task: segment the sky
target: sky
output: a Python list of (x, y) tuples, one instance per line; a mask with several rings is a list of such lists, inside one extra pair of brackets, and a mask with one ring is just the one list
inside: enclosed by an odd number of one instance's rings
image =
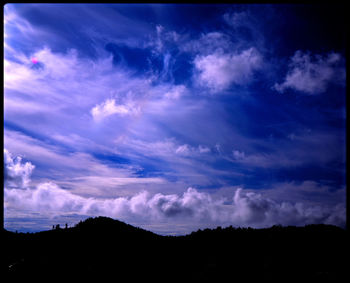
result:
[(231, 226), (261, 228), (276, 225), (302, 225), (323, 223), (346, 227), (346, 197), (346, 127), (345, 8), (339, 5), (275, 5), (106, 4), (5, 4), (4, 11), (4, 227), (12, 231), (34, 232), (51, 229), (52, 225), (67, 223), (71, 226), (89, 217), (106, 216), (164, 235), (183, 235), (199, 229)]

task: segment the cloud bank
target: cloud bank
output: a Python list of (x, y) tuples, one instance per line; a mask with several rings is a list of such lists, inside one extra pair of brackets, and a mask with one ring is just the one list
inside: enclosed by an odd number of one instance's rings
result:
[[(260, 227), (267, 227), (275, 224), (292, 225), (303, 225), (313, 223), (324, 223), (345, 226), (345, 208), (342, 204), (331, 207), (321, 206), (307, 206), (302, 203), (277, 202), (258, 193), (247, 191), (240, 188), (235, 190), (233, 198), (217, 198), (210, 194), (202, 192), (190, 187), (182, 194), (168, 194), (158, 193), (153, 195), (146, 191), (138, 193), (131, 197), (121, 197), (100, 199), (78, 196), (67, 190), (63, 189), (51, 182), (46, 182), (38, 185), (34, 188), (24, 187), (21, 182), (17, 187), (5, 187), (5, 215), (8, 210), (19, 210), (29, 211), (45, 215), (53, 214), (57, 217), (66, 213), (74, 213), (83, 215), (96, 216), (100, 215), (112, 217), (132, 223), (136, 221), (145, 225), (160, 221), (167, 221), (170, 225), (180, 220), (184, 223), (192, 223), (206, 227), (210, 225), (226, 225)], [(29, 176), (34, 167), (29, 162), (22, 164), (20, 160), (16, 162), (18, 168), (16, 172), (21, 172), (20, 176), (24, 178)], [(4, 166), (7, 171), (13, 170), (13, 160), (6, 150), (7, 161)]]

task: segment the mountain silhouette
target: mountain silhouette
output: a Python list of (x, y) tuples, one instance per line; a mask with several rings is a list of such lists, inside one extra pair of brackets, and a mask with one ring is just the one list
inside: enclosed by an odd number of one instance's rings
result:
[(340, 282), (347, 273), (347, 264), (345, 260), (347, 253), (346, 237), (347, 231), (335, 226), (327, 225), (310, 225), (303, 227), (290, 226), (286, 227), (278, 226), (263, 229), (239, 228), (232, 227), (200, 230), (185, 236), (161, 236), (153, 233), (107, 217), (88, 218), (71, 228), (56, 228), (52, 230), (35, 233), (15, 233), (3, 229), (2, 272), (9, 282), (30, 281), (37, 282), (94, 280), (98, 282), (243, 282), (251, 281), (290, 282), (305, 280), (312, 282)]

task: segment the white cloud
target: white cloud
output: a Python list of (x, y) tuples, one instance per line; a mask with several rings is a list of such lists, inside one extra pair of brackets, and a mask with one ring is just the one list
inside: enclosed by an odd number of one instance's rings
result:
[(197, 56), (194, 61), (195, 66), (199, 73), (198, 79), (200, 84), (208, 87), (213, 91), (219, 91), (227, 89), (232, 84), (242, 85), (250, 82), (253, 78), (254, 71), (260, 69), (262, 65), (262, 58), (259, 52), (254, 47), (249, 49), (245, 50), (238, 54), (230, 53), (232, 54), (224, 53), (218, 51), (212, 54), (205, 56)]
[[(169, 195), (171, 188), (160, 178), (138, 178), (134, 168), (124, 166), (116, 168), (119, 164), (101, 160), (86, 152), (111, 154), (117, 152), (124, 158), (128, 158), (140, 164), (153, 164), (144, 173), (161, 168), (159, 174), (175, 176), (180, 183), (185, 177), (191, 175), (190, 181), (181, 190), (194, 183), (204, 185), (202, 179), (218, 178), (225, 173), (231, 176), (232, 172), (215, 170), (207, 160), (217, 158), (204, 153), (211, 151), (208, 147), (199, 146), (204, 136), (207, 145), (228, 129), (225, 123), (217, 129), (219, 119), (214, 116), (219, 108), (213, 104), (206, 107), (198, 108), (201, 97), (183, 97), (188, 90), (182, 85), (174, 86), (149, 77), (138, 78), (113, 65), (113, 60), (99, 49), (97, 59), (91, 60), (72, 50), (66, 53), (53, 52), (48, 48), (37, 49), (33, 54), (25, 55), (6, 45), (4, 109), (6, 121), (31, 133), (32, 137), (5, 128), (5, 145), (15, 153), (22, 153), (39, 167), (31, 183), (33, 190), (23, 190), (29, 183), (30, 163), (18, 162), (18, 168), (12, 172), (18, 188), (22, 187), (22, 191), (17, 190), (7, 191), (8, 195), (29, 196), (22, 199), (23, 203), (30, 202), (32, 194), (36, 191), (34, 204), (45, 194), (73, 200), (67, 206), (80, 213), (98, 211), (109, 213), (115, 209), (116, 216), (138, 211), (139, 206), (144, 211), (162, 211), (170, 217), (172, 211), (179, 211), (178, 215), (187, 215), (188, 209), (181, 213), (183, 195)], [(226, 89), (229, 85), (249, 82), (258, 66), (259, 53), (252, 52), (232, 53), (232, 43), (227, 35), (217, 32), (204, 34), (197, 42), (191, 42), (189, 49), (203, 67), (198, 72), (199, 82), (213, 90)], [(187, 35), (180, 35), (174, 32), (170, 33), (158, 27), (159, 49), (166, 52), (168, 45), (177, 42), (179, 50)], [(48, 42), (46, 38), (60, 36), (47, 34), (41, 39), (40, 28), (33, 28), (20, 21), (23, 35), (28, 42)], [(279, 165), (282, 159), (275, 157), (247, 155), (244, 159), (245, 163), (266, 166)], [(120, 119), (117, 124), (109, 118), (103, 123), (91, 123), (91, 114), (97, 121), (113, 116), (130, 116), (142, 110), (145, 119)], [(162, 184), (163, 193), (156, 200), (152, 194), (135, 195), (141, 188), (153, 192), (157, 184)], [(49, 197), (51, 204), (45, 204), (50, 209), (64, 210), (61, 203), (55, 204), (55, 197)], [(125, 136), (130, 145), (122, 147), (111, 142)], [(178, 135), (185, 138), (179, 142), (165, 140), (168, 135)], [(34, 69), (31, 60), (35, 56), (43, 66)], [(294, 160), (284, 155), (282, 161), (289, 165)], [(123, 99), (129, 90), (134, 94), (131, 98)], [(169, 63), (170, 71), (174, 58), (167, 56)], [(108, 22), (101, 16), (93, 18), (103, 20), (107, 29)], [(318, 158), (330, 156), (326, 153), (321, 155), (317, 149)], [(225, 207), (218, 205), (218, 211), (227, 211)], [(48, 179), (55, 180), (56, 186), (51, 183), (45, 183)], [(80, 204), (90, 208), (89, 210), (80, 209)], [(190, 199), (195, 196), (195, 192), (189, 192)], [(207, 197), (197, 191), (199, 197)], [(97, 16), (99, 12), (89, 11)], [(125, 29), (117, 29), (126, 34)], [(101, 197), (108, 198), (103, 203)], [(116, 36), (115, 41), (123, 40)], [(116, 16), (111, 12), (108, 17)], [(134, 30), (131, 24), (128, 30)], [(14, 32), (10, 37), (17, 37)], [(153, 205), (148, 203), (153, 198)], [(300, 162), (304, 159), (294, 158)]]
[(195, 54), (200, 54), (206, 56), (216, 52), (220, 50), (222, 51), (229, 52), (233, 49), (233, 45), (229, 37), (223, 33), (215, 31), (209, 33), (203, 34), (197, 39), (187, 40), (180, 45), (179, 46), (180, 50), (185, 52), (189, 52)]
[(122, 116), (127, 115), (134, 115), (139, 113), (140, 112), (140, 108), (135, 106), (131, 104), (125, 105), (121, 104), (117, 105), (115, 99), (107, 99), (106, 101), (101, 104), (97, 105), (93, 108), (92, 107), (91, 113), (94, 119), (98, 121), (99, 121), (105, 118), (114, 114), (118, 114)]
[(156, 28), (156, 33), (155, 37), (151, 37), (149, 42), (146, 43), (146, 46), (151, 48), (153, 49), (152, 51), (156, 53), (156, 52), (161, 54), (162, 53), (166, 52), (168, 46), (174, 44), (178, 44), (180, 40), (182, 44), (182, 42), (183, 42), (186, 36), (187, 35), (177, 33), (176, 31), (169, 31), (165, 29), (162, 25), (157, 25)]
[(175, 138), (170, 138), (162, 140), (150, 142), (142, 141), (143, 140), (130, 139), (124, 138), (126, 139), (116, 141), (123, 148), (125, 155), (129, 153), (124, 151), (132, 149), (132, 152), (136, 152), (143, 155), (148, 156), (158, 157), (162, 158), (168, 162), (179, 162), (184, 161), (184, 158), (189, 157), (193, 158), (195, 157), (199, 157), (201, 154), (211, 152), (210, 148), (200, 145), (197, 147), (191, 146), (188, 144), (182, 144), (178, 142)]
[[(33, 133), (45, 134), (48, 138), (55, 136), (67, 137), (73, 133), (85, 140), (89, 139), (96, 145), (112, 146), (109, 142), (117, 133), (109, 127), (111, 120), (104, 123), (86, 124), (92, 121), (106, 121), (111, 116), (135, 118), (141, 113), (147, 116), (147, 120), (139, 120), (132, 125), (128, 122), (135, 119), (120, 119), (118, 123), (119, 133), (127, 134), (133, 130), (138, 137), (151, 127), (155, 127), (157, 120), (163, 120), (165, 116), (192, 112), (200, 103), (183, 104), (180, 99), (189, 92), (184, 85), (175, 85), (158, 82), (155, 86), (151, 79), (132, 76), (126, 71), (114, 66), (112, 62), (112, 57), (101, 56), (96, 61), (79, 57), (77, 52), (57, 53), (45, 48), (29, 56), (23, 54), (19, 52), (13, 53), (18, 57), (15, 62), (5, 58), (4, 99), (4, 109), (6, 121), (13, 122), (19, 126)], [(36, 57), (45, 66), (40, 70), (31, 68), (31, 57)], [(148, 122), (147, 127), (140, 128), (139, 125)], [(96, 135), (96, 128), (105, 129)], [(66, 143), (62, 138), (60, 142)]]
[(180, 146), (176, 149), (175, 153), (176, 151), (176, 154), (187, 155), (190, 153), (190, 149), (188, 145), (186, 144)]
[(140, 221), (146, 224), (155, 221), (162, 221), (167, 220), (169, 224), (180, 219), (184, 223), (192, 222), (196, 224), (202, 223), (202, 227), (214, 224), (219, 225), (223, 224), (227, 225), (259, 227), (267, 227), (275, 224), (292, 225), (303, 225), (313, 223), (328, 223), (338, 225), (345, 225), (344, 206), (338, 205), (333, 207), (307, 206), (302, 203), (293, 204), (286, 202), (278, 203), (257, 193), (251, 192), (245, 192), (241, 189), (237, 189), (231, 202), (223, 199), (215, 200), (208, 194), (189, 187), (182, 195), (172, 194), (159, 194), (151, 195), (145, 191), (130, 197), (122, 197), (106, 199), (84, 198), (62, 189), (52, 183), (44, 183), (39, 185), (35, 189), (17, 190), (11, 190), (5, 189), (5, 211), (10, 209), (29, 210), (45, 215), (54, 213), (58, 216), (65, 213), (74, 213), (93, 216), (102, 215), (128, 221)]
[(233, 150), (233, 155), (236, 160), (241, 160), (245, 158), (245, 153), (243, 152), (241, 152), (237, 150)]
[(209, 148), (205, 146), (199, 145), (198, 149), (200, 153), (209, 153), (211, 151), (210, 148)]
[[(5, 59), (4, 86), (4, 110), (6, 114), (6, 120), (16, 120), (16, 124), (32, 131), (54, 135), (53, 129), (64, 136), (67, 124), (74, 128), (78, 135), (79, 131), (86, 122), (86, 118), (90, 113), (96, 119), (102, 119), (114, 114), (122, 116), (138, 115), (146, 97), (149, 100), (171, 90), (172, 86), (162, 84), (158, 87), (152, 87), (150, 79), (131, 77), (127, 71), (113, 66), (112, 57), (103, 52), (97, 61), (79, 57), (76, 51), (72, 50), (66, 53), (55, 53), (46, 47), (30, 55), (25, 55), (17, 51), (10, 55), (17, 60)], [(31, 57), (37, 58), (42, 63), (43, 67), (39, 69), (32, 68)], [(36, 123), (28, 123), (32, 118)]]
[(6, 5), (4, 8), (4, 30), (5, 46), (10, 46), (6, 42), (7, 38), (16, 40), (19, 36), (23, 40), (29, 42), (33, 42), (39, 38), (43, 39), (44, 38), (46, 39), (51, 36), (52, 37), (51, 33), (44, 29), (37, 29), (33, 27), (29, 21), (24, 18), (26, 17), (21, 16), (16, 13), (16, 9), (10, 5)]
[(172, 88), (167, 92), (165, 93), (165, 97), (169, 99), (178, 99), (185, 94), (186, 90), (186, 87), (183, 85), (177, 85)]
[(168, 187), (169, 183), (165, 179), (158, 177), (118, 177), (108, 176), (91, 175), (87, 176), (83, 176), (61, 179), (54, 182), (61, 187), (67, 188), (75, 194), (86, 197), (103, 198), (110, 198), (122, 196), (130, 196), (146, 189), (150, 191), (157, 191), (161, 188)]
[(22, 158), (20, 157), (13, 158), (10, 152), (6, 149), (4, 149), (4, 170), (5, 186), (8, 188), (24, 188), (28, 185), (30, 181), (30, 177), (35, 167), (32, 163), (28, 162), (22, 163)]
[[(23, 185), (11, 188), (5, 187), (4, 193), (5, 213), (6, 217), (15, 217), (10, 214), (16, 211), (25, 211), (40, 214), (44, 217), (58, 216), (73, 213), (92, 216), (103, 215), (127, 221), (142, 221), (146, 224), (155, 221), (166, 221), (170, 222), (180, 220), (184, 223), (201, 223), (204, 227), (211, 224), (259, 227), (265, 227), (280, 223), (284, 225), (303, 225), (313, 223), (326, 223), (345, 226), (345, 209), (342, 203), (331, 206), (306, 205), (302, 202), (291, 203), (287, 202), (277, 202), (259, 193), (251, 191), (245, 191), (239, 188), (235, 190), (232, 200), (223, 197), (215, 198), (209, 194), (190, 187), (182, 195), (157, 193), (153, 195), (146, 191), (140, 192), (132, 196), (126, 197), (98, 198), (80, 196), (62, 188), (51, 182), (39, 183), (35, 188), (29, 188)], [(20, 166), (21, 170), (13, 170), (13, 158), (6, 152), (6, 167), (17, 172), (22, 172), (18, 175), (29, 177), (34, 167), (29, 163)], [(131, 181), (138, 183), (137, 178)], [(30, 168), (23, 171), (24, 167)], [(118, 178), (118, 182), (123, 181)], [(149, 180), (153, 182), (159, 180)]]
[(324, 56), (318, 55), (313, 56), (309, 53), (305, 53), (299, 50), (297, 50), (291, 60), (289, 66), (289, 70), (285, 78), (284, 82), (274, 84), (274, 89), (282, 93), (288, 88), (309, 94), (319, 94), (325, 92), (330, 84), (334, 83), (337, 84), (342, 84), (345, 80), (345, 70), (341, 65), (343, 61), (341, 54), (331, 52)]
[[(121, 195), (129, 195), (146, 187), (146, 185), (151, 183), (154, 185), (163, 183), (163, 179), (159, 178), (140, 178), (137, 183), (136, 179), (139, 167), (125, 164), (118, 164), (118, 166), (109, 166), (109, 164), (101, 161), (90, 154), (81, 152), (76, 152), (68, 153), (61, 148), (53, 145), (49, 145), (41, 141), (13, 131), (6, 131), (4, 139), (8, 151), (15, 155), (24, 154), (27, 158), (39, 167), (46, 169), (36, 171), (35, 177), (30, 184), (36, 185), (51, 180), (55, 180), (55, 183), (65, 188), (69, 188), (75, 194), (99, 197)], [(125, 188), (120, 188), (127, 184), (132, 185), (129, 189)], [(113, 152), (106, 151), (110, 154)]]

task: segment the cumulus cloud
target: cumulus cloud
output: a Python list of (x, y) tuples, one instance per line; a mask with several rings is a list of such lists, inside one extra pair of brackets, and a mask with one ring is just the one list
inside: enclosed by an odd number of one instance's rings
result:
[[(4, 194), (5, 206), (5, 212), (12, 211), (30, 211), (44, 215), (53, 215), (58, 216), (70, 213), (93, 216), (102, 215), (120, 219), (126, 221), (141, 220), (146, 224), (155, 221), (175, 221), (180, 220), (185, 223), (202, 223), (203, 227), (211, 224), (220, 225), (225, 224), (239, 226), (264, 227), (279, 223), (285, 225), (302, 225), (314, 223), (326, 223), (345, 226), (345, 208), (343, 204), (338, 204), (334, 206), (328, 206), (306, 205), (301, 202), (294, 203), (286, 202), (277, 202), (256, 192), (242, 190), (241, 188), (235, 189), (233, 199), (222, 198), (216, 198), (209, 194), (190, 187), (182, 195), (157, 193), (152, 195), (145, 190), (130, 197), (119, 197), (99, 199), (91, 197), (83, 197), (61, 188), (53, 182), (40, 183), (34, 189), (26, 186), (28, 182), (22, 182), (19, 187), (11, 187), (5, 186)], [(9, 173), (4, 176), (19, 176), (19, 179), (28, 181), (34, 166), (30, 163), (21, 164), (21, 160), (17, 158), (15, 162), (9, 153), (5, 150), (5, 168)]]
[(35, 189), (26, 188), (26, 190), (20, 192), (17, 190), (10, 190), (12, 191), (5, 190), (5, 203), (9, 206), (13, 206), (19, 209), (24, 209), (31, 210), (34, 212), (41, 212), (45, 214), (45, 212), (55, 212), (59, 213), (70, 212), (84, 212), (84, 205), (87, 205), (89, 203), (89, 199), (82, 198), (60, 188), (54, 183), (43, 183), (39, 184)]
[(94, 119), (98, 121), (103, 119), (114, 114), (118, 114), (122, 116), (127, 115), (135, 114), (139, 113), (140, 109), (131, 104), (127, 105), (120, 104), (116, 104), (116, 103), (115, 99), (107, 99), (106, 101), (101, 104), (97, 105), (93, 108), (92, 107), (91, 113)]
[(331, 208), (319, 206), (306, 206), (302, 203), (293, 204), (286, 202), (278, 203), (257, 193), (251, 192), (245, 192), (241, 189), (237, 189), (232, 200), (228, 202), (223, 199), (216, 200), (210, 195), (190, 187), (182, 195), (172, 194), (159, 194), (152, 195), (144, 191), (132, 197), (122, 197), (106, 199), (83, 198), (63, 189), (52, 183), (44, 183), (39, 185), (35, 189), (17, 190), (5, 190), (5, 207), (32, 210), (36, 212), (64, 214), (66, 212), (93, 216), (102, 215), (129, 221), (142, 219), (146, 223), (166, 220), (170, 222), (181, 219), (185, 223), (193, 221), (205, 225), (214, 224), (219, 225), (224, 223), (239, 226), (265, 227), (280, 223), (284, 225), (303, 225), (313, 223), (328, 223), (342, 226), (345, 225), (345, 209), (341, 204)]
[(238, 53), (223, 53), (219, 51), (206, 56), (196, 56), (194, 61), (195, 67), (199, 72), (199, 83), (210, 88), (213, 91), (219, 91), (227, 89), (230, 85), (235, 84), (240, 85), (248, 83), (252, 80), (254, 71), (260, 69), (262, 65), (262, 57), (258, 51), (254, 48), (250, 48)]
[(341, 65), (343, 61), (341, 54), (331, 52), (323, 56), (319, 55), (315, 55), (313, 56), (309, 53), (298, 50), (290, 60), (289, 69), (284, 81), (280, 84), (276, 83), (274, 89), (282, 93), (289, 88), (312, 95), (313, 94), (319, 94), (325, 92), (330, 84), (334, 83), (337, 84), (342, 84), (345, 80), (345, 70)]
[(35, 167), (32, 163), (28, 162), (22, 163), (22, 158), (20, 157), (13, 158), (10, 152), (6, 149), (4, 149), (4, 172), (5, 186), (8, 188), (23, 188), (28, 185), (30, 181), (30, 177)]

